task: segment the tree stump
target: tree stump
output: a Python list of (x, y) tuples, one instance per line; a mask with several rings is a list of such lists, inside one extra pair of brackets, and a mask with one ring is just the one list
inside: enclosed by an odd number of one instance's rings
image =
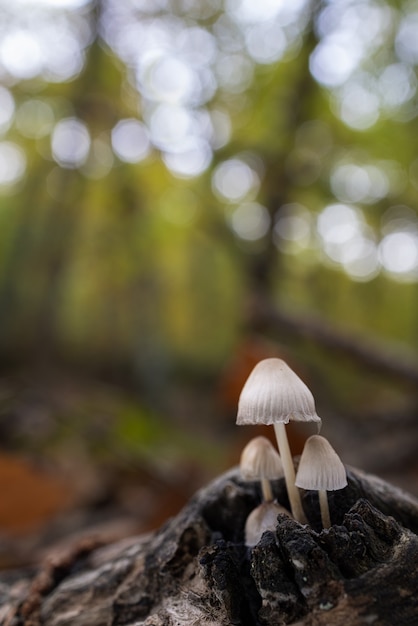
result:
[[(104, 546), (94, 539), (81, 542), (64, 554), (52, 554), (34, 571), (8, 573), (0, 575), (0, 625), (5, 626), (173, 626), (189, 625), (224, 626), (278, 626), (289, 624), (296, 626), (350, 626), (365, 625), (410, 626), (418, 624), (418, 502), (411, 496), (377, 478), (354, 469), (348, 469), (348, 487), (329, 494), (332, 527), (321, 531), (317, 493), (304, 492), (303, 503), (310, 525), (302, 525), (287, 516), (279, 515), (275, 531), (266, 531), (257, 545), (250, 549), (244, 545), (244, 526), (247, 515), (261, 502), (258, 484), (242, 482), (238, 469), (233, 469), (196, 493), (179, 514), (154, 533)], [(272, 483), (279, 504), (289, 506), (283, 479)]]

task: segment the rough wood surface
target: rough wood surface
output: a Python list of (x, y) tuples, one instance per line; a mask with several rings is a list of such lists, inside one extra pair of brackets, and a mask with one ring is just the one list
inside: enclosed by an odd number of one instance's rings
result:
[[(94, 540), (84, 541), (62, 554), (52, 554), (37, 569), (0, 575), (0, 625), (5, 626), (155, 626), (207, 625), (277, 626), (288, 624), (299, 626), (353, 626), (371, 624), (375, 626), (410, 626), (418, 624), (418, 503), (412, 497), (375, 477), (350, 469), (347, 489), (331, 494), (330, 509), (333, 524), (329, 530), (321, 530), (317, 495), (308, 491), (302, 498), (311, 526), (304, 526), (285, 516), (279, 516), (275, 532), (267, 532), (252, 550), (243, 544), (244, 523), (247, 516), (261, 499), (257, 484), (241, 482), (238, 470), (232, 470), (198, 492), (178, 515), (154, 533), (105, 546)], [(287, 505), (284, 481), (274, 482), (275, 495), (281, 504)]]

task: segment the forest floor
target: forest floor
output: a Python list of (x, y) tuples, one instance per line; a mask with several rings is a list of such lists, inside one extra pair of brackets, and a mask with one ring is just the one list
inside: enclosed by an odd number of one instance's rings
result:
[[(231, 406), (219, 392), (182, 388), (172, 402), (169, 411), (170, 419), (144, 407), (139, 394), (107, 382), (76, 377), (62, 372), (21, 372), (0, 379), (0, 493), (0, 569), (21, 567), (37, 561), (50, 546), (73, 541), (77, 537), (94, 535), (117, 539), (156, 529), (181, 509), (195, 491), (215, 476), (238, 463), (241, 449), (249, 439), (257, 434), (269, 435), (268, 428), (236, 428)], [(417, 421), (411, 417), (404, 420), (396, 431), (389, 420), (375, 418), (356, 424), (340, 419), (331, 422), (327, 434), (345, 462), (374, 473), (418, 497)], [(300, 454), (306, 433), (293, 427), (290, 434), (291, 445), (295, 454)]]

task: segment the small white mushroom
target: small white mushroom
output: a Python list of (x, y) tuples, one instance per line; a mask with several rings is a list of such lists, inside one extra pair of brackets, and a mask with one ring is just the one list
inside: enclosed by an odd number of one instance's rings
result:
[(257, 544), (264, 532), (268, 530), (274, 531), (276, 527), (278, 514), (284, 514), (290, 517), (290, 514), (288, 510), (274, 502), (270, 501), (271, 502), (264, 502), (254, 509), (247, 518), (245, 526), (245, 542), (248, 547), (252, 547)]
[(274, 425), (279, 450), (283, 466), (287, 490), (292, 513), (295, 519), (303, 523), (308, 523), (303, 510), (299, 492), (295, 484), (295, 472), (286, 432), (285, 426), (290, 420), (322, 423), (316, 412), (314, 400), (312, 394), (306, 385), (283, 360), (275, 358), (269, 358), (258, 363), (252, 371), (243, 388), (239, 401), (237, 421), (237, 425), (254, 424), (261, 424)]
[(262, 489), (263, 497), (264, 501), (273, 501), (273, 496), (270, 481), (280, 478), (284, 476), (283, 466), (278, 452), (267, 438), (262, 436), (259, 436), (252, 439), (245, 447), (242, 452), (240, 460), (240, 470), (242, 478), (247, 481), (260, 481)]
[(317, 490), (318, 492), (322, 522), (323, 528), (329, 528), (331, 525), (328, 501), (327, 498), (327, 491), (332, 491), (341, 489), (347, 486), (346, 470), (341, 460), (327, 439), (319, 435), (313, 435), (307, 439), (299, 463), (298, 471), (296, 477), (296, 485), (301, 488), (308, 490)]

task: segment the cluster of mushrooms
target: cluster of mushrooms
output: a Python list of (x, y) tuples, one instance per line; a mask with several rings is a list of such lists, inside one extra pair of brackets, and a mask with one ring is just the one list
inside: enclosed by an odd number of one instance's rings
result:
[[(304, 446), (296, 475), (286, 432), (286, 424), (292, 420), (302, 422), (316, 422), (319, 430), (322, 421), (316, 412), (314, 400), (311, 392), (305, 384), (283, 360), (276, 358), (269, 358), (258, 363), (251, 373), (242, 390), (239, 401), (237, 421), (238, 425), (253, 425), (260, 424), (273, 425), (278, 445), (279, 453), (266, 437), (257, 437), (251, 440), (244, 449), (241, 456), (240, 467), (242, 479), (252, 481), (260, 481), (263, 501), (247, 518), (245, 530), (245, 537), (247, 546), (253, 546), (257, 543), (264, 531), (275, 529), (278, 513), (291, 515), (302, 524), (308, 523), (302, 504), (299, 489), (318, 491), (322, 523), (325, 529), (331, 525), (327, 496), (327, 492), (344, 488), (347, 484), (346, 470), (338, 455), (327, 440), (318, 434), (308, 438)], [(284, 477), (291, 511), (289, 511), (275, 502), (270, 481)]]

